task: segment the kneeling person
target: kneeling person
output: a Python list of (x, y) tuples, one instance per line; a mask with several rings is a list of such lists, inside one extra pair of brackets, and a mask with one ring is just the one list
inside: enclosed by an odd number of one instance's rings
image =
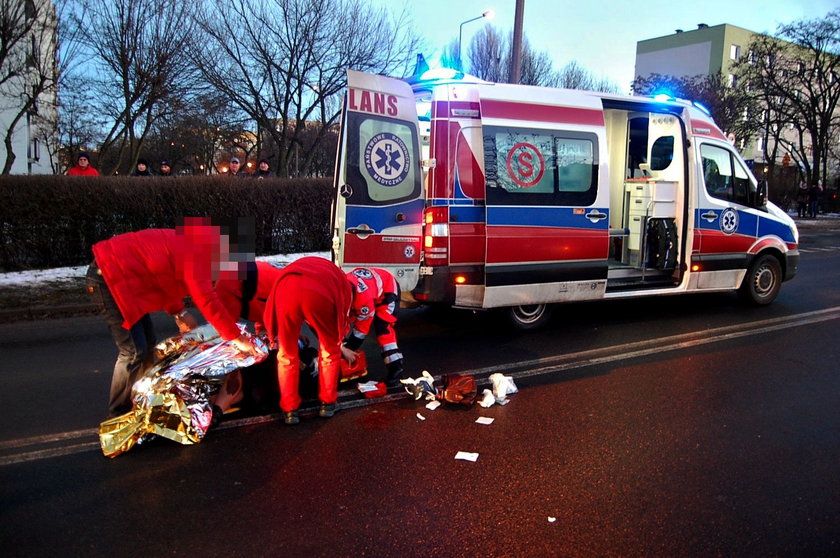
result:
[(394, 314), (400, 300), (400, 291), (398, 283), (388, 271), (378, 268), (357, 268), (346, 274), (348, 279), (354, 287), (355, 292), (351, 312), (351, 330), (342, 345), (354, 353), (359, 350), (368, 333), (373, 329), (376, 335), (387, 371), (386, 385), (391, 386), (397, 385), (403, 374), (403, 356), (398, 348), (395, 327), (397, 319)]

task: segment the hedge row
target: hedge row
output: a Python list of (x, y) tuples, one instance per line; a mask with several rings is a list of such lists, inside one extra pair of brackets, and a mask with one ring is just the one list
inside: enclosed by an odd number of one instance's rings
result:
[(172, 228), (185, 216), (208, 216), (216, 218), (251, 216), (256, 224), (256, 255), (292, 253), (303, 251), (321, 251), (329, 249), (329, 225), (332, 191), (330, 179), (234, 179), (216, 176), (164, 178), (35, 176), (0, 176), (0, 271), (45, 268), (85, 264), (91, 260), (90, 248), (95, 242), (125, 232), (151, 228)]

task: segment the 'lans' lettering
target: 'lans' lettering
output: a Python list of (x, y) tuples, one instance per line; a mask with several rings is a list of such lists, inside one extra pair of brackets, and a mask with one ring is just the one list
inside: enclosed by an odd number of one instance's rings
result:
[(350, 89), (349, 92), (349, 105), (351, 110), (391, 116), (396, 116), (398, 112), (397, 103), (397, 97), (393, 95), (389, 95), (367, 91)]

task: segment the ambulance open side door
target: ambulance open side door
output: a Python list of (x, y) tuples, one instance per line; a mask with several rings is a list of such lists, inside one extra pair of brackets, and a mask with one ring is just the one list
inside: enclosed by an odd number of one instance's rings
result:
[(421, 150), (417, 112), (414, 95), (410, 86), (401, 80), (356, 71), (348, 70), (348, 90), (344, 102), (339, 149), (336, 166), (332, 223), (333, 241), (333, 261), (347, 271), (358, 266), (383, 268), (392, 273), (405, 293), (416, 287), (419, 275), (424, 197), (420, 157)]
[(605, 141), (594, 131), (567, 131), (556, 129), (517, 128), (484, 126), (485, 157), (487, 161), (486, 200), (486, 238), (487, 246), (485, 307), (526, 305), (600, 298), (605, 291), (608, 268), (609, 236), (609, 189), (599, 186), (599, 148)]

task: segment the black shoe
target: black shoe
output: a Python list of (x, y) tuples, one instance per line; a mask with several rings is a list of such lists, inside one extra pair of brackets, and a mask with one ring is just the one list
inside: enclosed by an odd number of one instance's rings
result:
[(400, 385), (400, 381), (404, 376), (404, 370), (402, 366), (402, 358), (401, 360), (389, 364), (387, 367), (387, 374), (385, 382), (386, 386), (391, 387)]
[(287, 411), (283, 412), (283, 420), (286, 425), (292, 425), (299, 424), (300, 420), (298, 411), (294, 410), (295, 411)]
[(325, 418), (329, 418), (333, 416), (337, 410), (336, 404), (327, 404), (321, 403), (319, 410), (319, 417)]

